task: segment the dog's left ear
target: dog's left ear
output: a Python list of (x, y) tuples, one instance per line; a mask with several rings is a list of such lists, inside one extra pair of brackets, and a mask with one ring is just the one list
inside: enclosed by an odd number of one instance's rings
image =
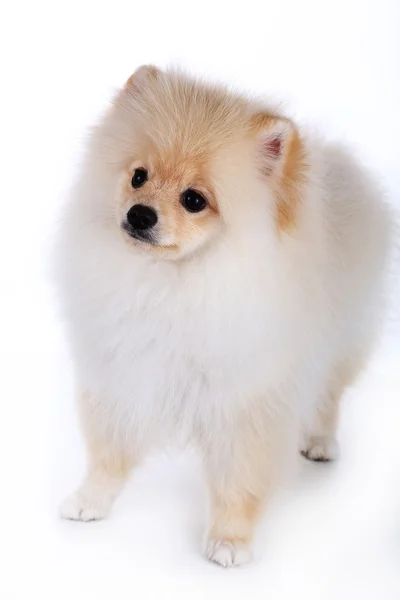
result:
[(298, 133), (293, 123), (288, 119), (281, 117), (277, 117), (267, 114), (261, 113), (253, 116), (251, 122), (251, 126), (256, 136), (257, 150), (257, 157), (259, 161), (260, 170), (265, 177), (278, 177), (282, 176), (285, 169), (285, 164), (291, 157), (293, 151), (297, 152), (299, 139)]
[(296, 127), (289, 119), (265, 113), (260, 113), (253, 116), (251, 120), (252, 137), (256, 140), (256, 158), (261, 176), (275, 193), (276, 203), (276, 216), (279, 229), (286, 230), (294, 226), (301, 202), (301, 196), (303, 192), (303, 187), (307, 180), (308, 164), (307, 156), (303, 141)]

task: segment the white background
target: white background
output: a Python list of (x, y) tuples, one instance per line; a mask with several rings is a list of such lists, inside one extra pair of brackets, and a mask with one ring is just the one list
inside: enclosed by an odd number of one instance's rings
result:
[(55, 218), (75, 172), (85, 128), (105, 105), (111, 93), (142, 63), (180, 63), (194, 72), (287, 100), (293, 114), (324, 129), (329, 136), (346, 139), (381, 176), (392, 201), (400, 206), (399, 142), (400, 138), (400, 21), (398, 0), (296, 0), (232, 2), (150, 1), (71, 2), (8, 2), (0, 11), (1, 90), (0, 335), (1, 368), (0, 441), (1, 460), (0, 529), (1, 560), (0, 593), (1, 599), (167, 599), (171, 598), (340, 599), (356, 598), (393, 600), (400, 597), (400, 328), (393, 310), (381, 352), (357, 387), (347, 395), (340, 433), (342, 456), (336, 466), (315, 465), (302, 461), (298, 479), (277, 498), (260, 526), (256, 541), (256, 561), (248, 568), (226, 571), (205, 562), (200, 555), (205, 501), (200, 474), (193, 457), (169, 455), (154, 458), (134, 476), (108, 521), (81, 525), (57, 520), (58, 501), (77, 484), (84, 468), (84, 456), (73, 407), (71, 372), (46, 275)]

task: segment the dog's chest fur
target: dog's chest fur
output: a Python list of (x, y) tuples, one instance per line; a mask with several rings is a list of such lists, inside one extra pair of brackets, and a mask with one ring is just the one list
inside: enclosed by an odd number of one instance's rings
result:
[(88, 255), (80, 267), (79, 283), (81, 291), (74, 321), (80, 320), (79, 349), (81, 366), (89, 385), (109, 397), (102, 400), (109, 408), (118, 403), (119, 419), (123, 414), (128, 421), (136, 419), (144, 429), (154, 420), (176, 422), (210, 421), (218, 414), (231, 414), (233, 408), (266, 393), (270, 382), (276, 383), (290, 361), (290, 351), (285, 340), (293, 335), (294, 319), (287, 320), (291, 311), (285, 310), (285, 298), (275, 294), (266, 270), (261, 265), (258, 273), (246, 263), (249, 259), (232, 255), (227, 249), (213, 255), (212, 261), (192, 261), (181, 265), (151, 261), (139, 255), (116, 256), (104, 247)]

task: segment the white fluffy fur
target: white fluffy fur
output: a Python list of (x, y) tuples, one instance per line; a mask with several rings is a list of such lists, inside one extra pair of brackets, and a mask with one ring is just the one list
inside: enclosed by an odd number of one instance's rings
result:
[[(204, 457), (205, 470), (215, 493), (235, 503), (241, 495), (263, 496), (294, 459), (300, 446), (313, 458), (331, 458), (336, 451), (334, 424), (316, 418), (317, 410), (329, 405), (331, 390), (346, 388), (367, 360), (379, 329), (382, 304), (383, 278), (390, 236), (390, 215), (374, 182), (341, 145), (334, 146), (314, 139), (305, 139), (309, 168), (306, 187), (294, 229), (278, 234), (274, 216), (267, 206), (265, 186), (235, 146), (214, 153), (211, 172), (224, 220), (224, 230), (200, 251), (180, 260), (159, 259), (127, 244), (115, 219), (119, 179), (118, 163), (104, 158), (113, 142), (109, 116), (95, 130), (78, 183), (66, 209), (57, 256), (57, 280), (74, 362), (77, 390), (86, 436), (109, 465), (116, 455), (128, 468), (100, 468), (91, 453), (88, 479), (62, 510), (62, 516), (85, 520), (105, 517), (131, 466), (152, 449), (174, 439), (196, 443)], [(235, 556), (235, 533), (222, 540), (211, 538), (206, 551), (209, 558), (227, 566), (248, 561), (247, 541)], [(243, 203), (243, 195), (251, 199), (251, 208)]]

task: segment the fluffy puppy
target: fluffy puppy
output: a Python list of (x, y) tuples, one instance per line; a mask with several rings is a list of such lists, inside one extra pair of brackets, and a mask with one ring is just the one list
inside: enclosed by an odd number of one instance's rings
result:
[(226, 567), (248, 562), (254, 524), (281, 475), (287, 473), (299, 450), (309, 459), (325, 461), (336, 457), (336, 433), (340, 398), (366, 363), (377, 335), (382, 307), (383, 276), (389, 245), (391, 216), (373, 180), (344, 148), (304, 136), (291, 120), (248, 98), (188, 78), (180, 73), (144, 66), (130, 78), (91, 135), (80, 176), (64, 214), (57, 255), (57, 279), (75, 370), (78, 404), (88, 451), (88, 472), (79, 490), (62, 505), (62, 517), (85, 521), (105, 518), (130, 472), (148, 452), (174, 439), (195, 444), (201, 453), (210, 500), (210, 512), (205, 553), (208, 558)]

